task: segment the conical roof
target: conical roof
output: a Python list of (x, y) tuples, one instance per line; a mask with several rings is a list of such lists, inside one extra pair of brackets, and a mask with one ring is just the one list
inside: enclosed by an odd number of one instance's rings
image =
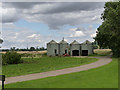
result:
[(81, 44), (93, 44), (88, 40), (86, 40), (86, 41)]
[(75, 40), (70, 44), (81, 44)]
[(62, 44), (67, 44), (67, 42), (63, 40), (58, 43)]
[(57, 43), (56, 41), (52, 40), (48, 43), (50, 44)]

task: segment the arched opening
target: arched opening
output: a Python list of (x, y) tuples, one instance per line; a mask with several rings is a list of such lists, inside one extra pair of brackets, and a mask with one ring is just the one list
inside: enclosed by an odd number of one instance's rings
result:
[(73, 50), (72, 52), (72, 56), (79, 56), (79, 50)]

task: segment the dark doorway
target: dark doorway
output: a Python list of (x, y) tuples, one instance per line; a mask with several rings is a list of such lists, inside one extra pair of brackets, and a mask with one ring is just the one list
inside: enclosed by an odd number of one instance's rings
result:
[(65, 54), (67, 54), (67, 50), (65, 50)]
[(82, 56), (88, 56), (88, 50), (82, 50)]
[(55, 48), (55, 55), (57, 55), (57, 50)]
[(72, 52), (72, 56), (79, 56), (79, 50), (73, 50)]

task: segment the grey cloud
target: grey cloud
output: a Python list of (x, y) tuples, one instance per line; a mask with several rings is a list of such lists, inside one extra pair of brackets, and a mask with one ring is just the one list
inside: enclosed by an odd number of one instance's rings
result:
[(35, 5), (45, 4), (46, 3), (38, 2), (4, 2), (2, 6), (3, 8), (7, 8), (5, 7), (10, 8), (24, 9), (30, 9)]
[(38, 13), (38, 14), (42, 13), (47, 14), (59, 13), (64, 12), (71, 12), (72, 11), (73, 12), (83, 10), (93, 10), (97, 8), (100, 8), (104, 6), (104, 3), (102, 2), (60, 2), (62, 3), (58, 2), (54, 2), (56, 3), (50, 2), (10, 2), (8, 3), (4, 3), (3, 5), (4, 9), (6, 7), (11, 7), (21, 9), (31, 9), (36, 5), (46, 4), (44, 5), (52, 4), (53, 6), (49, 8), (49, 5), (48, 7), (45, 11), (44, 9), (44, 6), (43, 9), (44, 11), (40, 12), (42, 11), (35, 13), (33, 14), (37, 14)]
[(49, 14), (58, 13), (71, 12), (82, 11), (80, 10), (87, 11), (85, 10), (89, 11), (87, 10), (92, 10), (103, 7), (104, 5), (104, 3), (102, 2), (68, 2), (70, 3), (66, 2), (68, 3), (62, 2), (64, 3), (57, 3), (56, 7), (51, 8), (43, 12), (45, 14)]
[(12, 17), (3, 17), (2, 19), (2, 23), (10, 23), (15, 22), (19, 20), (19, 17), (16, 17), (16, 15)]
[[(76, 2), (52, 3), (43, 3), (39, 2), (35, 3), (29, 2), (25, 2), (19, 3), (21, 2), (17, 2), (15, 3), (6, 3), (2, 6), (5, 8), (14, 8), (16, 10), (14, 14), (9, 14), (9, 12), (4, 15), (3, 16), (3, 23), (15, 22), (20, 19), (23, 18), (28, 21), (36, 22), (40, 22), (44, 23), (48, 25), (50, 29), (60, 29), (62, 25), (63, 26), (67, 24), (70, 25), (77, 25), (87, 23), (100, 23), (100, 19), (98, 15), (100, 15), (102, 13), (104, 4), (103, 2)], [(37, 6), (39, 7), (36, 7)]]
[(75, 30), (77, 31), (85, 31), (86, 29), (82, 27), (80, 27)]

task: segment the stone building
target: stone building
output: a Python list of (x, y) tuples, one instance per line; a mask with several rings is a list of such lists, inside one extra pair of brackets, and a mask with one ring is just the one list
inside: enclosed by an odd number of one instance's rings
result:
[(59, 42), (59, 55), (69, 54), (69, 45), (65, 40), (64, 42), (64, 38), (63, 40)]
[(48, 43), (47, 44), (47, 55), (50, 56), (57, 56), (59, 53), (59, 45), (56, 41), (52, 40)]
[(81, 53), (80, 47), (80, 43), (75, 40), (70, 44), (70, 55), (73, 56), (80, 56), (80, 51)]
[(83, 43), (81, 44), (75, 40), (71, 43), (70, 44), (65, 41), (64, 40), (64, 39), (58, 43), (56, 41), (52, 40), (48, 43), (47, 44), (47, 55), (50, 56), (61, 56), (65, 54), (73, 56), (87, 56), (91, 54), (93, 54), (93, 46), (91, 42), (87, 40)]
[(93, 47), (92, 43), (87, 40), (81, 44), (81, 54), (82, 56), (86, 56), (92, 54), (93, 54)]

